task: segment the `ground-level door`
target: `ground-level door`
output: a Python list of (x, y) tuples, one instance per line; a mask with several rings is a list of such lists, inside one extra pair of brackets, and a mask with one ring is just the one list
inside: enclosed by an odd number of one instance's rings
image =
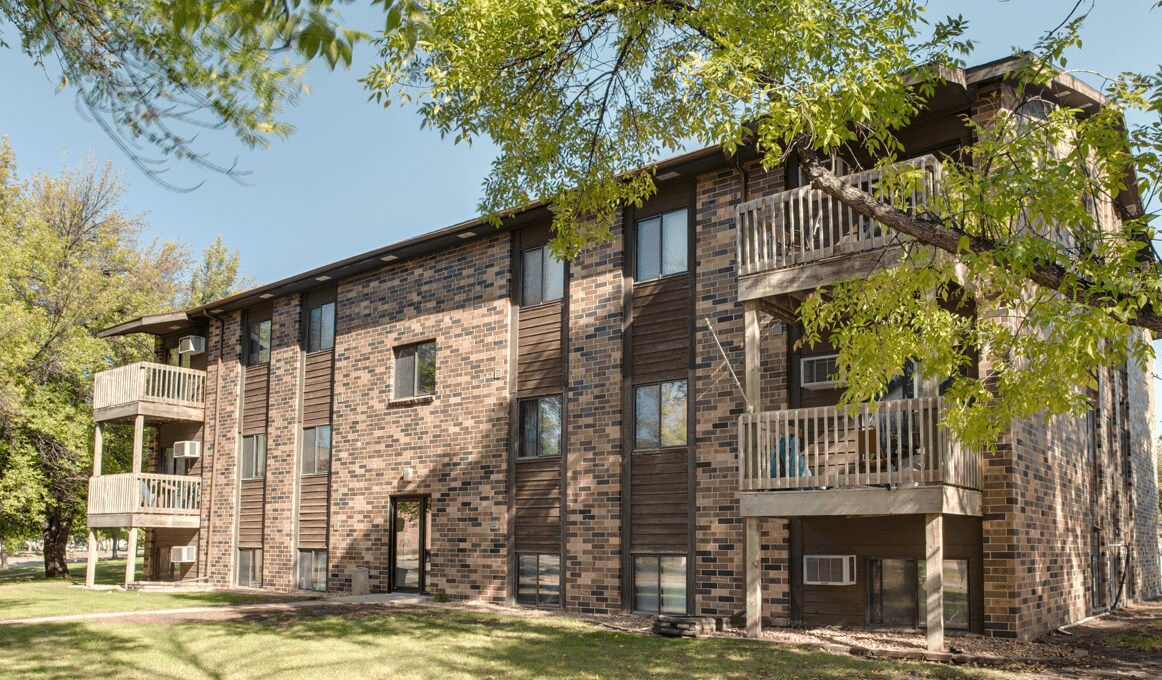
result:
[(424, 592), (426, 588), (426, 569), (428, 554), (428, 497), (397, 497), (392, 499), (391, 508), (391, 590), (405, 592)]

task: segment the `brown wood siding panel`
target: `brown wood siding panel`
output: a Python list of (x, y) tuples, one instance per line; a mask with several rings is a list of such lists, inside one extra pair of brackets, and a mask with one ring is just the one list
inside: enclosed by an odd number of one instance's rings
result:
[(517, 369), (517, 389), (519, 393), (560, 390), (564, 378), (563, 367), (562, 334), (563, 302), (553, 302), (519, 310)]
[(305, 371), (303, 387), (303, 426), (308, 427), (329, 424), (331, 420), (333, 359), (333, 351), (327, 351), (307, 355), (305, 363)]
[(561, 542), (561, 519), (560, 514), (561, 492), (561, 466), (559, 457), (517, 462), (514, 489), (514, 549), (518, 552), (532, 552), (559, 553)]
[(245, 380), (243, 390), (243, 404), (242, 435), (260, 434), (266, 431), (268, 402), (269, 380), (269, 364), (254, 366), (245, 368)]
[(686, 551), (688, 547), (689, 521), (688, 502), (688, 466), (686, 449), (672, 451), (633, 454), (631, 465), (631, 551), (642, 552), (653, 550), (672, 551)]
[(300, 480), (299, 517), (299, 547), (303, 549), (327, 549), (327, 529), (329, 521), (329, 508), (328, 497), (329, 475), (325, 474), (301, 476)]
[[(924, 532), (923, 517), (915, 515), (865, 518), (803, 518), (803, 554), (857, 554), (857, 576), (855, 585), (845, 586), (802, 585), (803, 623), (811, 625), (866, 626), (868, 589), (867, 575), (869, 558), (906, 558), (922, 560), (924, 555)], [(983, 618), (983, 581), (981, 543), (981, 523), (979, 518), (944, 516), (944, 554), (946, 559), (970, 559), (970, 623), (973, 631), (980, 632)]]
[(239, 507), (238, 548), (261, 548), (263, 543), (264, 492), (265, 488), (264, 480), (260, 479), (242, 481)]
[(632, 372), (635, 383), (658, 379), (683, 376), (688, 371), (690, 334), (689, 305), (689, 276), (674, 276), (635, 285), (633, 292), (632, 355)]

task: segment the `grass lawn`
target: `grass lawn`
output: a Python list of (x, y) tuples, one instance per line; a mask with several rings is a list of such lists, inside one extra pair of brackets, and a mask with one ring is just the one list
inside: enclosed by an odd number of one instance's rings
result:
[[(261, 595), (222, 593), (185, 593), (102, 591), (83, 589), (85, 579), (85, 564), (69, 564), (71, 577), (67, 579), (44, 579), (42, 568), (14, 568), (0, 572), (0, 620), (100, 612), (179, 608), (184, 607), (261, 601), (268, 598)], [(124, 582), (125, 559), (98, 561), (97, 582), (105, 584), (119, 584)], [(142, 559), (137, 559), (137, 574), (141, 575)]]
[(501, 616), (456, 610), (432, 609), (369, 615), (280, 617), (267, 620), (131, 624), (90, 622), (0, 627), (0, 647), (5, 677), (69, 678), (84, 677), (141, 678), (311, 678), (604, 678), (889, 678), (912, 677), (969, 678), (1002, 676), (978, 670), (907, 662), (866, 661), (842, 656), (786, 649), (740, 640), (674, 640), (617, 633), (571, 619)]

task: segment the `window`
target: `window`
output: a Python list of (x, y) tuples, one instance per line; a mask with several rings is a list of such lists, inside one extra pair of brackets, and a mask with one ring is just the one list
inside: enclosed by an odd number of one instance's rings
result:
[(853, 585), (856, 581), (856, 555), (804, 555), (803, 584), (808, 585)]
[(634, 557), (634, 610), (641, 612), (670, 613), (686, 614), (686, 590), (687, 580), (685, 555), (643, 555)]
[[(943, 561), (944, 580), (943, 597), (944, 625), (946, 629), (968, 630), (969, 626), (969, 565), (967, 559), (949, 559)], [(925, 589), (926, 573), (925, 562), (921, 560), (918, 564), (919, 586), (919, 626), (926, 627), (926, 603)]]
[(644, 450), (686, 445), (687, 439), (687, 385), (685, 380), (637, 386), (635, 390), (635, 449)]
[(520, 440), (518, 452), (518, 458), (528, 458), (561, 455), (561, 399), (558, 395), (519, 401), (520, 417)]
[(301, 474), (305, 475), (318, 474), (324, 474), (329, 473), (331, 452), (331, 425), (324, 425), (311, 428), (305, 428), (303, 434), (301, 465)]
[(310, 353), (329, 350), (333, 349), (335, 334), (335, 302), (331, 302), (309, 309), (307, 315), (307, 352)]
[(539, 247), (522, 252), (522, 305), (530, 306), (561, 299), (564, 291), (565, 265), (552, 254), (547, 247)]
[(236, 582), (238, 586), (251, 587), (262, 587), (263, 553), (262, 549), (251, 549), (239, 548), (238, 553)]
[(516, 600), (519, 605), (542, 607), (560, 607), (560, 556), (555, 554), (520, 554), (518, 559), (517, 593)]
[(266, 451), (266, 434), (243, 436), (242, 445), (242, 459), (241, 463), (242, 479), (262, 479), (265, 475)]
[(163, 449), (159, 462), (159, 471), (161, 474), (176, 475), (183, 475), (187, 473), (186, 460), (182, 458), (175, 458), (173, 447)]
[(186, 368), (191, 368), (191, 356), (187, 354), (180, 354), (176, 345), (167, 349), (167, 365)]
[[(925, 561), (913, 559), (870, 559), (869, 564), (869, 622), (873, 624), (926, 627)], [(943, 561), (944, 579), (944, 626), (949, 629), (969, 629), (969, 565), (967, 559), (949, 559)]]
[(636, 279), (641, 282), (687, 271), (688, 244), (687, 235), (687, 211), (683, 209), (637, 222), (637, 256)]
[(297, 588), (303, 590), (327, 591), (327, 550), (299, 550)]
[(396, 351), (395, 381), (394, 398), (407, 398), (435, 394), (435, 367), (436, 345), (433, 341), (401, 348)]
[(252, 366), (270, 363), (271, 336), (271, 321), (267, 320), (249, 325), (247, 366)]

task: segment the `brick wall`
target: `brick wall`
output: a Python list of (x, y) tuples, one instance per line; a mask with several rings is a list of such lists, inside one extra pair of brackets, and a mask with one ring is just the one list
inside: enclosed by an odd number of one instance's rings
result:
[(300, 411), (299, 404), (302, 354), (300, 344), (301, 297), (296, 294), (275, 299), (272, 312), (271, 355), (269, 384), (263, 551), (263, 586), (280, 590), (289, 590), (295, 586), (297, 510), (298, 448)]
[(622, 465), (621, 426), (623, 322), (623, 229), (620, 223), (613, 227), (613, 242), (589, 248), (576, 259), (570, 268), (568, 333), (569, 339), (566, 450), (567, 459), (565, 537), (566, 553), (562, 559), (567, 607), (591, 614), (621, 610), (621, 479)]
[(235, 532), (238, 486), (237, 459), (242, 368), (240, 362), (241, 312), (222, 314), (222, 323), (212, 322), (207, 347), (207, 384), (205, 443), (203, 447), (203, 480), (201, 502), (202, 509), (199, 536), (199, 560), (205, 555), (205, 570), (201, 575), (217, 586), (226, 587), (233, 584)]
[[(339, 285), (335, 366), (334, 443), (332, 473), (330, 560), (331, 590), (348, 590), (355, 567), (369, 568), (373, 592), (389, 588), (390, 499), (394, 495), (431, 495), (429, 590), (502, 603), (506, 579), (506, 479), (508, 408), (509, 235), (503, 234), (346, 280)], [(393, 348), (433, 338), (437, 344), (435, 399), (401, 403), (392, 401)], [(414, 470), (412, 482), (404, 481), (405, 467)]]

